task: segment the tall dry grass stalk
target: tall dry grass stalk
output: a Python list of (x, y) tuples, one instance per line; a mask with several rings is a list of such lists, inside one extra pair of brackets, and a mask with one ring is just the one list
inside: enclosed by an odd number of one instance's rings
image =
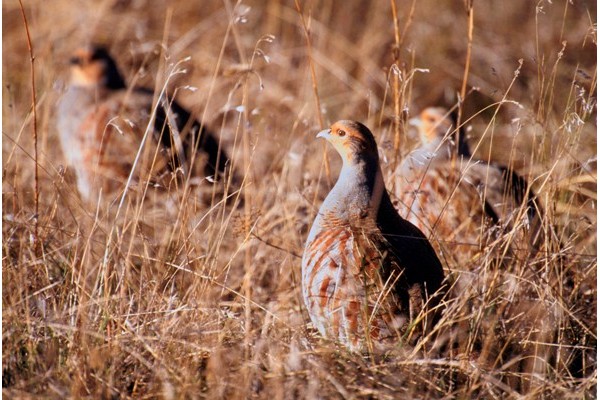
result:
[[(55, 0), (52, 8), (37, 0), (24, 4), (36, 66), (34, 110), (27, 94), (31, 88), (30, 59), (18, 3), (3, 3), (3, 217), (2, 266), (3, 394), (13, 399), (27, 396), (90, 398), (122, 397), (205, 398), (592, 398), (597, 386), (596, 117), (596, 5), (569, 1), (486, 5), (446, 1), (382, 2), (376, 5), (354, 0), (341, 4), (331, 0), (302, 1), (148, 2), (144, 0), (85, 2)], [(430, 104), (461, 110), (460, 124), (477, 157), (513, 166), (537, 194), (540, 239), (534, 252), (522, 244), (520, 233), (528, 223), (525, 201), (514, 217), (515, 223), (477, 243), (464, 243), (460, 237), (437, 239), (451, 290), (441, 321), (414, 344), (401, 343), (386, 357), (354, 354), (318, 336), (311, 327), (301, 299), (300, 260), (308, 228), (332, 182), (322, 178), (324, 155), (313, 134), (334, 120), (352, 118), (370, 125), (379, 143), (386, 182), (394, 182), (393, 166), (416, 142), (405, 121)], [(71, 166), (65, 166), (54, 124), (56, 100), (64, 89), (66, 62), (72, 50), (89, 40), (107, 43), (129, 81), (155, 89), (156, 99), (174, 96), (221, 137), (221, 145), (232, 157), (232, 175), (214, 185), (174, 176), (167, 188), (139, 187), (113, 198), (106, 195), (95, 205), (84, 204), (78, 195)], [(460, 260), (459, 246), (475, 248), (472, 259)], [(340, 160), (331, 156), (331, 181), (335, 178)], [(27, 134), (36, 123), (37, 139)], [(39, 189), (32, 190), (37, 168)], [(38, 251), (31, 237), (40, 238)]]
[(34, 238), (36, 248), (39, 243), (39, 226), (38, 222), (39, 202), (39, 183), (38, 152), (37, 109), (35, 69), (35, 60), (29, 27), (25, 11), (21, 0), (19, 0), (19, 7), (22, 15), (24, 27), (26, 35), (30, 61), (31, 93), (32, 103), (31, 101), (32, 117), (33, 122), (32, 124), (34, 151), (34, 207), (35, 211), (34, 218)]

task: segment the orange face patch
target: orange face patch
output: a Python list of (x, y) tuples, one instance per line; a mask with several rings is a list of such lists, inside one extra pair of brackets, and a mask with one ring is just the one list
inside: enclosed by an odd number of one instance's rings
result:
[(447, 116), (447, 114), (443, 108), (427, 108), (419, 115), (420, 123), (418, 127), (421, 140), (425, 143), (430, 143), (444, 137), (448, 133), (452, 126), (450, 120)]
[(94, 51), (91, 49), (83, 48), (76, 51), (70, 60), (71, 66), (71, 78), (73, 84), (81, 86), (92, 86), (100, 84), (105, 78), (107, 66), (105, 60), (101, 58), (94, 58)]
[(342, 120), (333, 124), (330, 129), (326, 138), (334, 147), (345, 161), (351, 162), (359, 154), (378, 152), (374, 137), (367, 127), (355, 121), (346, 120)]

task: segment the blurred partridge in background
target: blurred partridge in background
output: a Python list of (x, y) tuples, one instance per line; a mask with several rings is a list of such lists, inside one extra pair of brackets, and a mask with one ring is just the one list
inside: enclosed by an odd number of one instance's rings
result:
[[(202, 160), (194, 160), (199, 150), (205, 153), (204, 174), (212, 180), (225, 171), (228, 158), (224, 151), (219, 148), (219, 139), (202, 127), (189, 113), (173, 100), (165, 97), (157, 99), (152, 90), (136, 87), (128, 88), (115, 63), (106, 49), (98, 46), (90, 46), (77, 50), (71, 59), (70, 81), (67, 90), (58, 103), (57, 126), (63, 151), (68, 163), (75, 169), (78, 191), (85, 201), (96, 201), (100, 190), (106, 193), (123, 190), (131, 172), (135, 168), (131, 187), (147, 182), (154, 186), (168, 185), (174, 171), (180, 168), (186, 173), (193, 163), (198, 164)], [(153, 107), (158, 100), (155, 116)], [(136, 162), (138, 151), (140, 156)]]
[(399, 201), (400, 213), (425, 232), (445, 259), (456, 264), (472, 261), (480, 254), (480, 250), (500, 233), (514, 231), (515, 235), (511, 246), (527, 247), (535, 241), (533, 236), (536, 229), (532, 226), (539, 223), (538, 215), (541, 211), (526, 180), (509, 168), (474, 158), (462, 132), (458, 136), (448, 110), (430, 107), (421, 112), (420, 116), (410, 120), (410, 124), (416, 126), (421, 144), (406, 157), (395, 175), (395, 186)]
[[(303, 296), (312, 322), (322, 335), (337, 340), (354, 351), (378, 349), (387, 342), (395, 343), (420, 313), (434, 307), (439, 299), (444, 273), (434, 250), (421, 231), (408, 221), (400, 217), (394, 208), (384, 185), (375, 138), (367, 127), (355, 121), (338, 121), (327, 130), (321, 132), (316, 136), (326, 139), (340, 154), (343, 164), (338, 180), (320, 207), (308, 236), (302, 262), (302, 280)], [(430, 312), (424, 318), (432, 320)]]

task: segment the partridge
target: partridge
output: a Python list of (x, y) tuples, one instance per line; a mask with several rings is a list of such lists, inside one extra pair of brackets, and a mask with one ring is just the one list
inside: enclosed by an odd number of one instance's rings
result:
[(220, 148), (218, 139), (195, 120), (188, 112), (172, 99), (165, 97), (155, 99), (153, 91), (145, 88), (127, 86), (114, 61), (106, 49), (98, 46), (90, 46), (76, 51), (70, 61), (70, 80), (66, 91), (59, 101), (57, 109), (57, 128), (59, 132), (61, 145), (67, 161), (75, 170), (78, 190), (84, 201), (95, 200), (101, 190), (105, 193), (124, 189), (131, 174), (134, 183), (150, 182), (157, 186), (161, 178), (180, 168), (185, 172), (190, 166), (192, 159), (200, 150), (206, 153), (205, 174), (215, 178), (224, 172), (228, 161), (227, 155)]
[(380, 349), (388, 343), (395, 343), (419, 315), (432, 316), (425, 311), (434, 309), (442, 293), (443, 268), (434, 250), (422, 232), (412, 224), (398, 215), (385, 188), (375, 139), (369, 129), (359, 122), (343, 120), (335, 123), (328, 129), (319, 133), (317, 137), (326, 139), (339, 153), (343, 161), (338, 180), (320, 207), (308, 236), (302, 260), (302, 287), (304, 301), (313, 324), (323, 336), (339, 341), (353, 351)]
[[(421, 145), (408, 155), (395, 174), (396, 183), (395, 187), (401, 213), (434, 240), (435, 246), (444, 257), (459, 264), (471, 261), (480, 254), (482, 248), (500, 228), (509, 229), (517, 225), (526, 225), (533, 221), (538, 207), (526, 181), (511, 169), (473, 158), (463, 134), (456, 139), (456, 133), (448, 112), (442, 108), (427, 108), (416, 118), (409, 121), (417, 127)], [(520, 213), (524, 204), (526, 212)]]

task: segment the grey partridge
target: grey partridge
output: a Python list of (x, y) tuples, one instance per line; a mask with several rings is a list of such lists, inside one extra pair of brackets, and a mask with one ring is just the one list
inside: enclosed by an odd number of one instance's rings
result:
[(214, 178), (225, 171), (228, 158), (224, 151), (220, 148), (218, 138), (204, 128), (184, 109), (175, 101), (166, 97), (155, 99), (153, 91), (139, 87), (128, 88), (115, 63), (106, 49), (98, 46), (90, 46), (76, 51), (70, 61), (71, 67), (68, 88), (59, 101), (57, 109), (57, 124), (62, 148), (68, 163), (75, 169), (79, 193), (85, 201), (95, 200), (101, 189), (105, 193), (124, 189), (131, 174), (134, 183), (151, 182), (158, 186), (161, 177), (179, 168), (186, 169), (199, 151), (203, 151), (206, 155), (204, 174)]
[(481, 255), (481, 250), (491, 238), (491, 233), (497, 233), (501, 229), (508, 230), (519, 226), (517, 237), (523, 240), (523, 228), (536, 220), (535, 215), (539, 210), (533, 194), (526, 181), (511, 169), (473, 158), (463, 134), (456, 138), (456, 132), (448, 112), (444, 109), (431, 107), (424, 110), (418, 118), (411, 119), (410, 123), (417, 127), (421, 145), (408, 155), (396, 171), (395, 193), (399, 200), (400, 212), (429, 236), (442, 256), (456, 264), (464, 264)]
[(397, 342), (419, 315), (431, 318), (435, 314), (426, 312), (434, 308), (442, 293), (443, 268), (434, 250), (421, 231), (412, 224), (398, 215), (385, 188), (375, 139), (369, 129), (359, 122), (343, 120), (333, 124), (330, 128), (319, 133), (317, 137), (326, 139), (340, 154), (343, 164), (338, 180), (320, 207), (307, 239), (302, 261), (302, 287), (304, 301), (313, 324), (323, 336), (339, 341), (353, 351), (374, 350)]

